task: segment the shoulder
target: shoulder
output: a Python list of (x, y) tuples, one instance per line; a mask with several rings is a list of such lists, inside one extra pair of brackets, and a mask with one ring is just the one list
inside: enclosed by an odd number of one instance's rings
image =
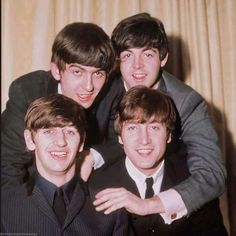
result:
[(28, 193), (27, 189), (26, 184), (25, 184), (9, 189), (4, 189), (2, 190), (1, 199), (1, 204), (3, 211), (4, 209), (8, 210), (8, 208), (13, 208), (18, 206), (23, 203), (21, 202), (23, 201), (28, 197)]
[(113, 187), (117, 185), (119, 187), (121, 178), (125, 169), (125, 165), (124, 158), (122, 158), (122, 159), (114, 163), (113, 165), (109, 166), (105, 166), (98, 169), (93, 172), (88, 182), (89, 184), (90, 190), (91, 188), (96, 192), (104, 188)]
[(179, 80), (175, 77), (167, 72), (163, 71), (162, 76), (160, 82), (160, 90), (161, 90), (171, 97), (177, 109), (181, 114), (180, 115), (182, 118), (182, 113), (187, 111), (187, 114), (201, 104), (205, 105), (204, 106), (204, 110), (206, 107), (206, 102), (200, 94), (192, 88), (181, 81)]
[(176, 78), (176, 77), (169, 73), (165, 71), (163, 71), (162, 76), (163, 81), (166, 88), (166, 92), (171, 96), (176, 96), (180, 95), (182, 96), (190, 94), (193, 94), (198, 97), (201, 98), (201, 95), (195, 90), (191, 87), (180, 80)]
[(29, 73), (20, 77), (11, 83), (9, 91), (9, 98), (12, 100), (18, 100), (21, 102), (24, 100), (28, 103), (38, 98), (43, 96), (47, 96), (50, 93), (56, 93), (57, 91), (57, 81), (54, 79), (49, 71), (36, 71)]
[(27, 74), (21, 76), (15, 80), (14, 80), (12, 84), (14, 85), (18, 85), (18, 86), (22, 84), (26, 85), (30, 85), (40, 83), (47, 83), (52, 77), (50, 72), (48, 71), (39, 70), (37, 71), (31, 72)]

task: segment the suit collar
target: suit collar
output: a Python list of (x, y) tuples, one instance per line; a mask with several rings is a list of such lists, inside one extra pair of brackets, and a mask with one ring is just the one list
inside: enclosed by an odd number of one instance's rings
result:
[(166, 93), (167, 90), (166, 85), (164, 80), (165, 72), (166, 71), (161, 71), (160, 73), (159, 82), (158, 89), (163, 92)]
[(130, 176), (127, 171), (126, 167), (125, 166), (125, 158), (122, 158), (122, 159), (119, 163), (120, 166), (119, 171), (120, 169), (119, 173), (120, 173), (119, 175), (120, 181), (119, 185), (122, 186), (123, 186), (128, 189), (133, 193), (138, 196), (140, 196), (138, 189), (135, 182)]
[(70, 203), (67, 209), (67, 215), (64, 224), (64, 228), (73, 221), (73, 220), (79, 213), (83, 207), (86, 202), (89, 195), (87, 184), (79, 177), (77, 179), (77, 183), (75, 187), (73, 195)]

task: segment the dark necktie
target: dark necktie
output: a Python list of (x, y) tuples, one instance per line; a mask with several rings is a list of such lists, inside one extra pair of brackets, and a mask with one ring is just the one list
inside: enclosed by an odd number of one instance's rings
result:
[(145, 198), (149, 198), (153, 197), (154, 193), (154, 191), (152, 187), (153, 187), (153, 179), (151, 176), (150, 178), (146, 178), (146, 189)]
[(62, 225), (65, 219), (66, 215), (66, 207), (63, 195), (63, 192), (61, 188), (57, 188), (56, 192), (55, 190), (55, 195), (54, 200), (53, 209), (61, 225)]

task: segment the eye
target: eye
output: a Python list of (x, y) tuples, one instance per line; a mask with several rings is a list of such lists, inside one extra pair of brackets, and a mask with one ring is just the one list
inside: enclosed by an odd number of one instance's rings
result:
[(76, 66), (72, 66), (68, 68), (68, 71), (75, 76), (81, 76), (82, 75), (82, 71), (81, 68), (80, 68)]
[(73, 130), (67, 130), (66, 133), (71, 136), (74, 136), (75, 135), (75, 131)]
[(153, 125), (152, 124), (151, 129), (156, 131), (160, 129), (158, 125)]
[(106, 72), (104, 71), (98, 71), (94, 73), (94, 76), (97, 78), (102, 78), (106, 77)]
[(79, 70), (73, 70), (72, 72), (75, 76), (79, 76), (83, 73)]
[(150, 123), (149, 125), (149, 129), (151, 129), (151, 130), (156, 132), (157, 131), (161, 130), (163, 128), (163, 124), (162, 123), (154, 122), (155, 123)]
[(129, 125), (127, 128), (128, 131), (133, 131), (137, 129), (138, 128), (134, 125)]
[(122, 60), (120, 61), (124, 61), (132, 57), (132, 54), (129, 52), (124, 52), (126, 53), (121, 53), (120, 59)]
[(43, 134), (48, 135), (53, 134), (54, 131), (51, 129), (44, 129), (43, 132)]
[(64, 133), (69, 136), (75, 136), (77, 133), (78, 135), (78, 131), (75, 127), (71, 126), (73, 127), (67, 126), (69, 127), (65, 127), (63, 130)]
[(150, 53), (145, 53), (145, 56), (148, 58), (150, 58), (154, 56)]

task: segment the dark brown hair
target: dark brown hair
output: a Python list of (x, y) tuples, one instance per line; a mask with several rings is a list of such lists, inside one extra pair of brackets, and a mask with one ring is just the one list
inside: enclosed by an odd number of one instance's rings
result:
[(167, 129), (168, 134), (170, 134), (174, 131), (176, 123), (176, 111), (174, 106), (170, 97), (160, 91), (143, 86), (136, 86), (130, 89), (129, 89), (122, 99), (119, 106), (116, 120), (115, 121), (115, 130), (120, 136), (121, 132), (122, 126), (125, 122), (130, 121), (134, 121), (140, 123), (150, 122), (156, 121), (165, 124)]
[(29, 107), (25, 116), (25, 128), (36, 133), (38, 129), (47, 128), (58, 127), (73, 126), (77, 129), (79, 133), (81, 138), (81, 142), (84, 141), (86, 133), (86, 120), (85, 115), (84, 108), (73, 100), (69, 98), (59, 94), (55, 94), (44, 97), (37, 99), (31, 103)]
[(119, 22), (115, 28), (112, 33), (111, 40), (114, 48), (118, 57), (120, 56), (120, 53), (130, 48), (139, 48), (143, 47), (150, 48), (158, 48), (160, 56), (160, 60), (163, 60), (169, 51), (167, 35), (166, 35), (163, 23), (159, 19), (152, 17), (147, 13), (141, 13), (126, 18)]
[(60, 71), (65, 70), (65, 64), (77, 63), (86, 66), (91, 66), (105, 70), (108, 74), (113, 67), (115, 58), (115, 54), (109, 37), (102, 28), (95, 24), (91, 23), (85, 23), (77, 22), (66, 25), (57, 35), (54, 41), (52, 48), (52, 53), (51, 62), (54, 62), (58, 67)]

